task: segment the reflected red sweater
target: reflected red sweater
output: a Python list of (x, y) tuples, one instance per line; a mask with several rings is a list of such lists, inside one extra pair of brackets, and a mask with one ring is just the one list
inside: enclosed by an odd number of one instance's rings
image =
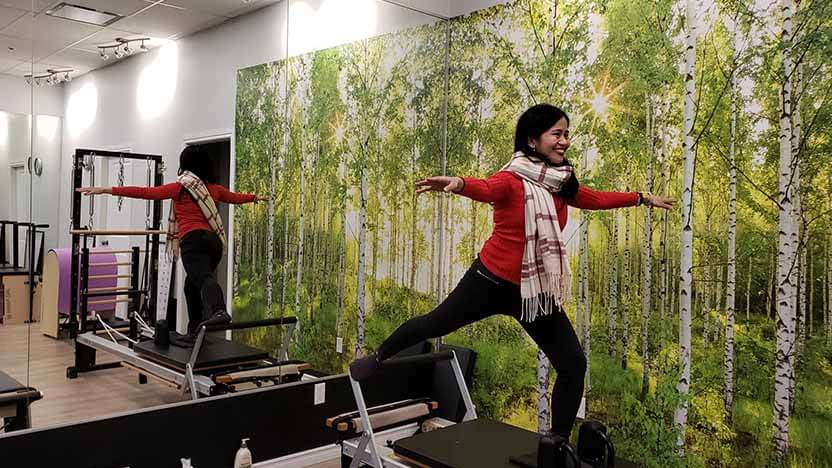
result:
[[(174, 182), (155, 187), (140, 187), (136, 186), (112, 187), (112, 195), (149, 200), (159, 200), (172, 199), (173, 206), (179, 227), (179, 238), (182, 239), (188, 233), (195, 230), (212, 230), (198, 205), (186, 192), (181, 192), (182, 186), (179, 182)], [(257, 195), (236, 193), (229, 190), (222, 185), (214, 184), (207, 184), (206, 186), (212, 198), (217, 201), (233, 204), (242, 204), (255, 201)]]
[[(501, 171), (485, 179), (464, 178), (464, 187), (459, 194), (477, 201), (490, 203), (493, 207), (493, 232), (480, 251), (480, 259), (487, 269), (502, 278), (520, 285), (520, 272), (524, 249), (525, 229), (524, 192), (521, 179), (511, 172)], [(590, 210), (610, 209), (638, 205), (638, 192), (606, 192), (594, 191), (581, 184), (574, 198), (568, 199), (552, 194), (561, 230), (566, 226), (568, 212), (567, 205)]]

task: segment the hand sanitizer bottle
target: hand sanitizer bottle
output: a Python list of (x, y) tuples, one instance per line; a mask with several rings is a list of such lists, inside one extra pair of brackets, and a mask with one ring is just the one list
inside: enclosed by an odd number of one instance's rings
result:
[(252, 458), (251, 453), (247, 446), (246, 441), (248, 441), (248, 438), (244, 438), (240, 447), (236, 454), (234, 464), (234, 468), (252, 468)]

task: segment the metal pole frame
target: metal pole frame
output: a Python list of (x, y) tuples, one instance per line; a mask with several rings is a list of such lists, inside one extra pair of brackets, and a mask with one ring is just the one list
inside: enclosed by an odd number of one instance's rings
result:
[[(84, 158), (87, 156), (149, 161), (154, 163), (156, 176), (154, 182), (156, 186), (161, 185), (163, 174), (163, 161), (161, 155), (155, 155), (106, 151), (78, 148), (73, 155), (73, 182), (71, 192), (72, 201), (70, 222), (72, 231), (81, 231), (81, 203), (82, 195), (75, 190), (83, 185)], [(80, 322), (85, 322), (85, 316), (79, 321), (78, 314), (78, 306), (77, 287), (79, 279), (79, 266), (80, 244), (82, 236), (86, 241), (86, 235), (72, 232), (71, 290), (69, 326), (71, 338), (75, 339), (79, 332), (78, 327)], [(154, 249), (150, 253), (153, 276), (148, 291), (151, 310), (155, 310), (157, 286), (158, 251), (159, 235), (152, 235)], [(159, 230), (161, 225), (161, 201), (154, 201), (153, 228)], [(151, 326), (155, 324), (155, 316), (150, 322)], [(84, 326), (81, 331), (86, 331)]]
[[(349, 377), (364, 430), (359, 440), (358, 445), (349, 468), (356, 468), (365, 463), (376, 468), (384, 468), (384, 458), (379, 455), (378, 449), (375, 443), (374, 434), (370, 420), (368, 411), (361, 387), (359, 382), (349, 375)], [(476, 412), (455, 352), (450, 350), (451, 358), (438, 356), (436, 360), (448, 360), (454, 373), (459, 390), (466, 407), (466, 411), (462, 421), (469, 421), (477, 418)], [(412, 360), (416, 356), (403, 359)], [(369, 446), (369, 455), (365, 450)]]

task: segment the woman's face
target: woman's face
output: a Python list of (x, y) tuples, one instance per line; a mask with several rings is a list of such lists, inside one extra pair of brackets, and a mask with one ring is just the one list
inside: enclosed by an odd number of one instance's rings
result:
[(566, 151), (570, 145), (570, 140), (567, 120), (562, 118), (549, 129), (544, 132), (537, 138), (529, 138), (528, 144), (540, 154), (553, 164), (561, 164), (564, 160)]

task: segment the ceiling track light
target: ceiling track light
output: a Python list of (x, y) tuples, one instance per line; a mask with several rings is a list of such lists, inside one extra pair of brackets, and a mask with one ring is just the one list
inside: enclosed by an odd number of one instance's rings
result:
[(55, 69), (49, 69), (45, 72), (34, 74), (25, 74), (24, 78), (29, 86), (35, 85), (39, 87), (44, 85), (48, 85), (50, 86), (71, 81), (73, 77), (69, 74), (75, 71), (73, 68), (57, 68)]
[[(97, 46), (99, 50), (100, 57), (104, 60), (109, 59), (108, 50), (112, 49), (112, 53), (115, 58), (119, 59), (123, 57), (132, 55), (135, 51), (146, 52), (150, 49), (144, 44), (151, 39), (147, 37), (137, 37), (135, 38), (115, 38), (113, 42), (101, 44)], [(135, 48), (131, 47), (131, 43), (139, 43), (139, 47)]]

